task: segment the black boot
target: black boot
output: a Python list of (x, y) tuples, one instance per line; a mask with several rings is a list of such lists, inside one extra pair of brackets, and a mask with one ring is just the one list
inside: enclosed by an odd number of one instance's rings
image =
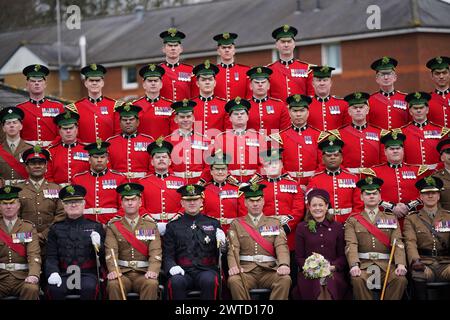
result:
[(413, 294), (414, 300), (428, 300), (427, 290), (427, 286), (426, 282), (422, 281), (413, 281), (414, 290)]

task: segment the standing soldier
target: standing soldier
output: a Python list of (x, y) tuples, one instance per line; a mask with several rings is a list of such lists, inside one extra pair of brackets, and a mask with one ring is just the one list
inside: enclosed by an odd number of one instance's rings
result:
[(138, 128), (138, 132), (154, 137), (165, 136), (169, 135), (172, 131), (170, 128), (171, 123), (172, 109), (171, 107), (172, 101), (160, 96), (160, 92), (162, 88), (162, 78), (165, 72), (161, 66), (150, 64), (142, 67), (139, 71), (140, 76), (143, 78), (143, 87), (146, 95), (137, 100), (133, 101), (133, 105), (139, 106), (143, 109), (139, 114), (140, 124)]
[(450, 255), (449, 251), (450, 241), (450, 212), (441, 208), (439, 204), (440, 197), (440, 193), (443, 189), (443, 180), (433, 177), (428, 177), (417, 180), (416, 187), (420, 193), (420, 198), (423, 202), (424, 206), (421, 210), (407, 216), (404, 225), (404, 233), (408, 262), (411, 267), (415, 298), (421, 300), (427, 300), (427, 292), (426, 283), (437, 281), (450, 281)]
[[(308, 96), (296, 94), (287, 98), (288, 105), (291, 122), (291, 126), (281, 131), (279, 137), (279, 141), (283, 146), (284, 151), (283, 158), (283, 166), (292, 178), (298, 179), (303, 189), (305, 190), (310, 178), (318, 167), (321, 159), (321, 154), (318, 145), (318, 139), (320, 135), (320, 131), (308, 124), (309, 112), (309, 106), (312, 100)], [(273, 134), (274, 140), (277, 140)]]
[(238, 36), (237, 34), (225, 32), (214, 36), (213, 38), (217, 43), (217, 54), (219, 55), (221, 62), (218, 66), (219, 72), (216, 76), (216, 80), (215, 95), (228, 101), (238, 96), (243, 97), (247, 97), (249, 88), (248, 79), (246, 73), (249, 69), (248, 66), (235, 63), (235, 40)]
[(115, 191), (118, 186), (126, 182), (126, 177), (120, 173), (112, 170), (107, 167), (109, 155), (107, 149), (111, 144), (99, 140), (95, 143), (90, 144), (85, 147), (89, 154), (89, 160), (90, 168), (89, 170), (75, 175), (72, 180), (72, 184), (82, 185), (87, 191), (87, 195), (85, 198), (85, 205), (84, 214), (86, 218), (95, 221), (105, 224), (118, 213), (118, 209), (120, 204), (120, 198)]
[(381, 163), (384, 157), (384, 153), (381, 147), (380, 139), (381, 129), (377, 127), (368, 124), (366, 117), (369, 112), (368, 101), (370, 94), (362, 92), (357, 92), (348, 95), (344, 98), (349, 104), (348, 112), (352, 120), (351, 124), (341, 127), (338, 131), (340, 139), (344, 142), (343, 153), (343, 166), (352, 173), (359, 174), (362, 168), (366, 167), (370, 167)]
[(397, 80), (397, 75), (395, 69), (398, 63), (395, 59), (386, 56), (371, 63), (371, 67), (376, 73), (376, 81), (379, 86), (380, 90), (372, 94), (369, 99), (369, 103), (370, 109), (368, 117), (369, 123), (386, 130), (400, 127), (408, 123), (408, 117), (407, 104), (405, 100), (406, 94), (394, 89), (394, 84)]
[(431, 78), (435, 88), (434, 92), (431, 92), (431, 98), (429, 102), (430, 111), (428, 116), (431, 121), (439, 125), (446, 127), (450, 127), (450, 57), (444, 57), (438, 56), (428, 61), (426, 65), (431, 71)]
[(0, 188), (0, 211), (1, 215), (0, 224), (0, 298), (12, 295), (18, 296), (23, 300), (39, 300), (39, 280), (41, 269), (41, 261), (38, 235), (32, 223), (26, 220), (23, 220), (18, 217), (20, 208), (19, 196), (20, 188), (11, 186)]
[(51, 156), (51, 161), (48, 162), (48, 168), (46, 177), (48, 180), (63, 186), (67, 185), (75, 174), (85, 171), (89, 169), (89, 157), (87, 152), (84, 148), (86, 144), (78, 139), (78, 129), (79, 115), (68, 110), (54, 118), (59, 129), (59, 133), (61, 140), (56, 144), (49, 146), (48, 150)]
[[(60, 190), (59, 197), (63, 204), (66, 215), (66, 219), (51, 226), (48, 234), (47, 251), (47, 255), (45, 265), (45, 275), (48, 280), (48, 294), (51, 300), (64, 300), (66, 295), (72, 293), (78, 293), (81, 300), (95, 300), (99, 291), (98, 284), (96, 260), (96, 255), (104, 256), (104, 250), (103, 245), (105, 233), (101, 224), (84, 218), (83, 213), (85, 202), (86, 189), (78, 185), (68, 185)], [(79, 284), (78, 288), (72, 284), (69, 278), (74, 276), (71, 274), (78, 269)]]
[(42, 146), (47, 147), (58, 135), (56, 126), (53, 121), (53, 118), (65, 110), (63, 106), (60, 102), (53, 101), (45, 98), (45, 90), (47, 85), (46, 78), (49, 73), (49, 69), (45, 66), (37, 64), (28, 66), (23, 69), (23, 73), (27, 78), (26, 87), (30, 97), (30, 100), (19, 104), (16, 106), (28, 115), (23, 120), (23, 124), (24, 128), (21, 134), (23, 140), (32, 145), (40, 144)]
[(204, 156), (210, 147), (209, 139), (193, 129), (195, 120), (193, 108), (197, 105), (194, 101), (186, 100), (175, 102), (170, 106), (174, 109), (175, 115), (174, 120), (178, 127), (173, 133), (164, 139), (172, 144), (175, 150), (172, 154), (172, 168), (174, 175), (185, 179), (185, 183), (198, 183), (204, 167)]
[(150, 157), (147, 152), (147, 148), (150, 143), (154, 141), (153, 137), (149, 136), (145, 134), (139, 133), (138, 128), (140, 124), (139, 113), (142, 109), (141, 107), (129, 104), (124, 104), (116, 108), (116, 112), (120, 115), (120, 120), (121, 134), (110, 137), (106, 142), (110, 142), (109, 151), (110, 168), (123, 174), (131, 181), (135, 181), (146, 176), (149, 170), (150, 164)]
[(21, 182), (28, 178), (28, 175), (21, 161), (21, 156), (24, 151), (32, 146), (19, 137), (23, 126), (23, 120), (25, 116), (24, 112), (20, 109), (15, 107), (5, 107), (0, 112), (0, 120), (2, 125), (2, 129), (6, 136), (4, 141), (0, 146), (0, 178), (2, 183), (0, 185), (13, 185)]
[(49, 228), (53, 223), (64, 219), (64, 210), (61, 202), (58, 197), (60, 186), (45, 179), (45, 175), (50, 158), (50, 153), (38, 145), (25, 151), (21, 157), (26, 166), (29, 177), (26, 181), (16, 186), (22, 189), (19, 194), (21, 206), (21, 217), (31, 222), (35, 225), (41, 249), (41, 255), (45, 257), (45, 245), (47, 240), (47, 236)]
[(183, 47), (180, 41), (185, 38), (185, 34), (175, 28), (169, 28), (168, 30), (163, 32), (159, 35), (163, 40), (163, 46), (162, 50), (165, 55), (165, 62), (159, 65), (166, 71), (162, 79), (163, 84), (160, 95), (175, 102), (191, 98), (191, 90), (192, 66), (180, 62), (180, 56), (183, 51)]
[[(380, 190), (383, 180), (375, 177), (368, 177), (358, 181), (357, 185), (361, 190), (361, 198), (364, 203), (364, 208), (361, 212), (352, 214), (345, 224), (345, 236), (346, 246), (345, 251), (350, 268), (351, 280), (355, 300), (372, 300), (373, 298), (369, 284), (375, 289), (381, 289), (384, 278), (388, 277), (385, 300), (401, 300), (407, 285), (406, 272), (406, 259), (404, 246), (401, 240), (402, 236), (397, 220), (394, 215), (379, 211), (378, 206), (381, 199)], [(392, 245), (396, 245), (393, 263), (390, 269), (389, 275), (386, 274)], [(369, 278), (373, 272), (372, 265), (377, 267), (379, 278), (374, 277), (374, 284)]]
[(118, 102), (102, 95), (102, 91), (105, 84), (104, 77), (107, 71), (105, 67), (99, 64), (91, 64), (81, 69), (81, 73), (84, 77), (84, 86), (87, 88), (88, 96), (72, 104), (66, 106), (67, 109), (80, 115), (79, 129), (79, 140), (89, 143), (95, 142), (97, 138), (105, 140), (121, 130), (118, 127), (118, 119), (115, 119), (114, 110)]
[(446, 135), (438, 144), (436, 148), (440, 155), (440, 158), (443, 168), (434, 173), (433, 176), (442, 180), (443, 182), (443, 188), (440, 195), (440, 204), (444, 210), (450, 210), (450, 138)]
[(341, 165), (343, 160), (342, 149), (344, 143), (339, 138), (331, 134), (322, 139), (319, 143), (319, 149), (322, 150), (322, 158), (325, 169), (321, 171), (316, 172), (309, 182), (307, 189), (310, 190), (314, 188), (318, 188), (326, 190), (330, 195), (330, 200), (331, 207), (328, 211), (330, 214), (335, 215), (335, 220), (342, 223), (346, 221), (350, 213), (362, 209), (362, 203), (360, 197), (360, 193), (356, 186), (358, 180), (358, 176), (342, 168)]
[(327, 66), (317, 66), (315, 67), (311, 67), (313, 76), (312, 84), (314, 88), (314, 95), (310, 104), (309, 109), (310, 114), (308, 122), (311, 126), (323, 131), (337, 129), (351, 122), (348, 113), (348, 103), (343, 99), (337, 97), (330, 94), (332, 84), (331, 75), (334, 68)]
[(173, 221), (168, 224), (163, 244), (164, 268), (166, 274), (170, 275), (168, 287), (170, 299), (179, 300), (186, 300), (188, 290), (196, 289), (201, 291), (200, 296), (200, 300), (213, 300), (217, 298), (218, 273), (217, 262), (218, 264), (218, 245), (220, 250), (224, 250), (226, 240), (225, 235), (221, 229), (219, 223), (216, 219), (208, 217), (200, 213), (203, 202), (204, 194), (203, 196), (204, 186), (190, 184), (182, 187), (177, 190), (181, 195), (181, 204), (185, 212), (181, 217)]
[(249, 101), (238, 97), (233, 100), (230, 100), (225, 106), (226, 111), (229, 115), (232, 128), (223, 132), (217, 136), (214, 142), (214, 147), (217, 151), (219, 149), (231, 156), (231, 161), (228, 166), (229, 173), (237, 178), (241, 182), (247, 180), (257, 172), (262, 165), (259, 156), (259, 151), (267, 149), (266, 145), (268, 137), (264, 134), (251, 129), (247, 129), (247, 125), (249, 118), (249, 110), (251, 106)]
[(436, 149), (436, 147), (442, 137), (450, 131), (450, 129), (439, 126), (429, 121), (427, 117), (429, 110), (428, 102), (431, 98), (429, 94), (424, 92), (415, 92), (407, 95), (405, 99), (408, 103), (410, 113), (412, 117), (412, 122), (401, 128), (402, 133), (406, 135), (407, 139), (404, 143), (405, 157), (405, 162), (412, 164), (428, 165), (429, 169), (435, 169), (439, 161), (439, 155)]
[(271, 83), (270, 96), (282, 100), (280, 101), (285, 101), (288, 96), (295, 94), (302, 94), (310, 96), (314, 94), (312, 83), (312, 76), (310, 68), (310, 64), (296, 59), (294, 56), (295, 42), (294, 38), (298, 32), (296, 28), (288, 25), (284, 25), (272, 31), (272, 36), (276, 41), (276, 48), (281, 59), (267, 66), (274, 72), (271, 78)]
[(415, 207), (420, 204), (418, 200), (418, 193), (414, 186), (415, 182), (428, 170), (427, 166), (410, 165), (403, 162), (404, 155), (404, 151), (403, 147), (406, 136), (398, 131), (390, 131), (381, 137), (381, 141), (384, 145), (384, 150), (387, 162), (383, 164), (374, 166), (363, 170), (362, 173), (366, 175), (375, 176), (383, 180), (384, 182), (381, 192), (382, 201), (381, 205), (386, 209), (392, 210), (399, 220), (401, 227), (403, 224), (403, 218), (409, 212), (414, 211)]
[(210, 139), (212, 139), (219, 133), (225, 130), (226, 127), (229, 127), (229, 121), (224, 107), (226, 102), (225, 100), (214, 95), (215, 91), (216, 82), (215, 78), (219, 71), (218, 67), (207, 60), (205, 62), (194, 67), (193, 72), (196, 77), (196, 84), (199, 89), (199, 96), (192, 100), (196, 103), (196, 107), (194, 110), (194, 117), (196, 121), (194, 128), (199, 128), (198, 132), (204, 135)]
[[(119, 276), (123, 284), (124, 294), (134, 291), (138, 293), (141, 300), (156, 300), (158, 288), (158, 276), (161, 268), (162, 256), (161, 240), (158, 232), (156, 223), (147, 215), (139, 216), (139, 209), (142, 203), (141, 196), (144, 187), (136, 183), (126, 183), (117, 187), (116, 191), (121, 195), (122, 201), (122, 207), (126, 216), (113, 218), (108, 224), (105, 242), (105, 251), (107, 267), (109, 272), (107, 289), (110, 300), (121, 300), (121, 290), (118, 280)], [(115, 262), (120, 266), (120, 274), (116, 273)], [(111, 251), (115, 251), (113, 258)], [(115, 257), (118, 261), (112, 261)]]
[(265, 185), (253, 183), (239, 189), (245, 194), (245, 205), (248, 211), (247, 216), (234, 220), (228, 232), (229, 241), (231, 246), (228, 251), (229, 278), (228, 283), (233, 300), (245, 300), (249, 298), (249, 290), (257, 288), (266, 288), (271, 289), (270, 300), (287, 300), (291, 283), (289, 250), (285, 233), (279, 220), (272, 217), (268, 217), (263, 214), (264, 200), (263, 190)]
[(238, 182), (233, 176), (229, 175), (228, 164), (232, 158), (229, 155), (225, 154), (220, 150), (216, 150), (214, 154), (206, 159), (206, 161), (209, 165), (212, 178), (210, 181), (205, 184), (203, 214), (216, 219), (220, 222), (221, 229), (226, 233), (228, 230), (230, 225), (235, 218), (245, 215), (245, 209), (240, 203), (239, 199), (240, 195)]
[(255, 67), (246, 72), (250, 80), (250, 85), (253, 95), (250, 101), (251, 107), (249, 111), (249, 120), (247, 124), (247, 129), (253, 129), (268, 135), (276, 133), (286, 128), (290, 125), (289, 114), (285, 101), (283, 101), (269, 97), (268, 94), (270, 87), (269, 77), (273, 73), (271, 69), (262, 66), (258, 67)]
[(173, 148), (172, 144), (164, 140), (160, 137), (146, 148), (151, 157), (151, 163), (155, 172), (138, 181), (145, 187), (142, 193), (142, 205), (145, 209), (145, 211), (153, 220), (157, 222), (159, 232), (162, 237), (165, 233), (167, 223), (177, 218), (181, 209), (180, 202), (181, 198), (177, 190), (184, 185), (184, 179), (173, 175), (169, 170), (171, 163), (171, 153)]

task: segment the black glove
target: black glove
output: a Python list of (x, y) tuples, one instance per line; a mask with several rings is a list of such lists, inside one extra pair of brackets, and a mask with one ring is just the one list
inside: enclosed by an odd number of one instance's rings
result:
[(425, 269), (425, 265), (417, 259), (418, 260), (413, 261), (412, 266), (411, 264), (411, 268), (415, 271), (423, 272)]

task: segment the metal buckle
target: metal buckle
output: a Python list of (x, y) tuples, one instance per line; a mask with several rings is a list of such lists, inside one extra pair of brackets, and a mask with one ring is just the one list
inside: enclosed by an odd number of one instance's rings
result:
[(432, 258), (433, 257), (437, 257), (438, 256), (438, 252), (436, 248), (433, 248), (431, 251)]
[(134, 173), (132, 172), (127, 172), (126, 174), (128, 178), (134, 178)]
[(5, 269), (8, 271), (15, 271), (15, 267), (13, 263), (8, 263), (5, 265)]
[(376, 260), (378, 260), (379, 255), (377, 254), (379, 253), (369, 253), (369, 259)]
[(259, 263), (263, 262), (263, 257), (256, 255), (255, 257), (254, 255), (254, 260), (255, 262), (259, 262)]
[(220, 223), (223, 224), (227, 224), (227, 219), (225, 218), (220, 218)]
[(93, 211), (95, 211), (95, 214), (101, 214), (101, 209), (97, 209), (97, 208)]
[(168, 215), (165, 213), (161, 213), (160, 216), (160, 220), (167, 220), (168, 219)]
[(129, 261), (129, 267), (134, 268), (136, 268), (137, 264), (137, 262), (135, 261)]
[(191, 171), (187, 171), (186, 173), (185, 171), (185, 177), (188, 178), (192, 178), (192, 172)]

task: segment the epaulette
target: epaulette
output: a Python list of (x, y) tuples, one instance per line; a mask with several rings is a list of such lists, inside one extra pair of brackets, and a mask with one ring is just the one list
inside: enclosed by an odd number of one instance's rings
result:
[(250, 69), (250, 67), (246, 65), (238, 63), (235, 63), (235, 67), (236, 66), (246, 67)]
[(111, 141), (111, 140), (121, 136), (121, 134), (118, 134), (111, 136), (104, 141), (108, 142)]
[(314, 172), (314, 173), (312, 177), (325, 173), (325, 170), (321, 170), (323, 171), (318, 171)]
[(332, 97), (338, 100), (345, 100), (343, 98), (335, 95), (331, 95)]
[(115, 222), (120, 221), (124, 218), (123, 217), (118, 215), (115, 216), (108, 221), (107, 225), (110, 226)]
[(222, 101), (228, 101), (226, 99), (216, 96), (213, 97), (215, 98)]
[(73, 178), (74, 177), (80, 176), (84, 174), (88, 174), (90, 172), (87, 170), (85, 171), (74, 174)]
[[(109, 100), (113, 100), (115, 102), (114, 105), (114, 111), (116, 111), (117, 107), (118, 107), (124, 104), (124, 101), (120, 100), (121, 99), (115, 100), (111, 99)], [(104, 97), (107, 99), (108, 99), (110, 98)]]
[(113, 169), (109, 169), (110, 172), (116, 174), (120, 175), (121, 176), (125, 176), (126, 178), (126, 175), (124, 173), (117, 171)]
[(259, 135), (259, 132), (254, 129), (251, 128), (246, 130), (248, 132), (258, 133)]
[(317, 142), (321, 142), (324, 139), (330, 135), (328, 131), (321, 131)]
[(207, 138), (207, 136), (200, 133), (196, 131), (194, 131), (194, 135), (195, 134), (202, 137), (203, 138)]
[(388, 134), (389, 132), (390, 134), (390, 130), (382, 129), (380, 133), (381, 138), (382, 137)]
[(290, 181), (296, 182), (298, 181), (293, 178), (286, 172), (287, 173), (285, 173), (282, 175), (283, 179)]
[(312, 68), (310, 67), (315, 67), (318, 65), (316, 64), (310, 63), (305, 61), (296, 59), (296, 60), (300, 62), (308, 65), (308, 69), (310, 69), (311, 72), (313, 70), (309, 68)]
[(168, 102), (173, 103), (174, 101), (174, 100), (164, 97), (160, 96), (160, 99), (163, 100), (167, 101)]
[(442, 127), (441, 133), (441, 137), (443, 137), (449, 133), (450, 132), (450, 128), (444, 127)]
[[(416, 210), (417, 211), (412, 211), (408, 213), (408, 215), (417, 214), (420, 212)], [(445, 209), (445, 211), (446, 211), (446, 210)]]
[(249, 180), (248, 182), (249, 184), (258, 183), (263, 180), (263, 178), (259, 173), (255, 173)]
[(35, 228), (35, 224), (31, 221), (30, 220), (22, 219), (23, 222), (29, 224), (34, 228)]
[(57, 142), (58, 143), (48, 145), (46, 148), (48, 150), (52, 148), (54, 148), (60, 145), (61, 145), (62, 141), (61, 141)]
[(227, 183), (231, 184), (232, 185), (240, 187), (239, 186), (240, 183), (239, 180), (230, 174), (231, 175), (228, 175), (226, 179)]
[(182, 214), (178, 213), (168, 222), (168, 224), (177, 220), (182, 216), (180, 215)]
[(143, 220), (152, 222), (157, 223), (147, 212), (146, 214), (145, 214), (141, 216)]
[(289, 126), (285, 128), (280, 130), (278, 133), (279, 134), (280, 134), (292, 128), (292, 125), (289, 125)]
[(269, 67), (276, 63), (277, 62), (279, 61), (277, 60), (273, 62), (266, 65), (265, 66), (265, 67)]
[(269, 100), (271, 100), (279, 102), (284, 102), (282, 100), (274, 97), (270, 97)]
[(147, 138), (152, 138), (150, 139), (155, 140), (153, 137), (147, 134), (141, 133), (139, 133), (139, 135)]
[(422, 175), (424, 173), (428, 170), (428, 166), (426, 165), (420, 165), (419, 168), (418, 172), (418, 176)]
[(342, 172), (353, 175), (357, 176), (357, 175), (361, 173), (361, 169), (360, 168), (358, 173), (354, 173), (350, 171), (346, 168), (342, 168), (341, 171)]
[(193, 68), (194, 66), (193, 65), (181, 62), (179, 62), (179, 66), (180, 65), (188, 66)]
[(76, 106), (75, 103), (73, 103), (66, 105), (65, 108), (66, 109), (74, 113), (77, 113), (78, 115), (78, 111)]
[(280, 144), (282, 145), (283, 143), (283, 141), (279, 133), (280, 132), (275, 132), (277, 133), (270, 134), (268, 137), (276, 141)]
[(406, 96), (408, 93), (403, 92), (398, 90), (393, 90), (396, 92), (402, 94)]
[[(414, 125), (412, 123), (412, 121), (411, 121), (409, 122), (408, 123), (404, 125), (399, 128), (393, 129), (391, 129), (392, 131), (398, 129), (397, 132), (403, 133), (404, 132), (400, 129), (405, 128), (410, 125)], [(399, 130), (401, 131), (398, 131)]]
[(376, 175), (375, 171), (370, 168), (362, 168), (361, 170), (360, 168), (360, 173), (363, 174), (372, 176), (376, 176)]
[(341, 140), (342, 140), (340, 133), (337, 129), (331, 129), (333, 130), (329, 130), (328, 132), (335, 136)]

